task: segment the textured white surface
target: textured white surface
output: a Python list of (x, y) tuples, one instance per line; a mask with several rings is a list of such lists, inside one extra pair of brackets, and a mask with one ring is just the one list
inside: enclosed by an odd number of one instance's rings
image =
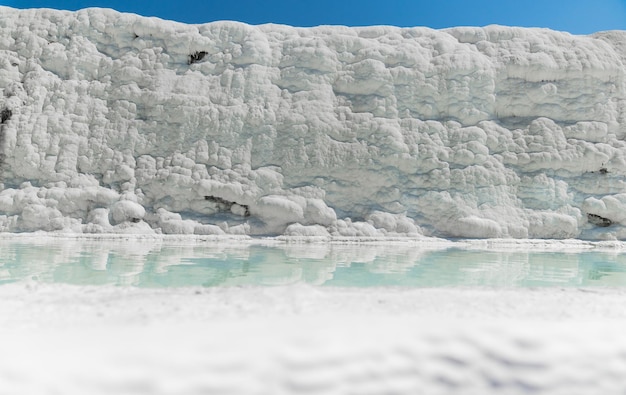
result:
[[(544, 30), (497, 27), (432, 30), (427, 29), (255, 26), (227, 22), (193, 26), (94, 9), (71, 13), (48, 10), (21, 11), (0, 6), (0, 230), (5, 232), (142, 233), (148, 239), (159, 233), (237, 238), (241, 235), (280, 235), (324, 239), (441, 236), (537, 238), (626, 239), (625, 137), (626, 133), (625, 32), (611, 32), (582, 37)], [(366, 290), (296, 287), (150, 290), (115, 287), (82, 287), (22, 283), (0, 286), (0, 392), (14, 394), (339, 394), (354, 393), (417, 394), (583, 394), (618, 393), (626, 388), (625, 293), (618, 289), (370, 289)], [(540, 248), (541, 242), (525, 242), (514, 248)], [(561, 248), (589, 248), (581, 241)], [(141, 238), (132, 251), (141, 254)], [(467, 246), (481, 249), (486, 240)]]
[(9, 394), (189, 394), (419, 394), (579, 394), (620, 393), (626, 385), (626, 344), (623, 333), (626, 316), (622, 289), (539, 289), (535, 290), (495, 289), (378, 289), (370, 290), (302, 287), (187, 289), (161, 291), (103, 287), (40, 286), (20, 284), (0, 287), (0, 325), (3, 329), (0, 341), (0, 389)]
[(625, 32), (607, 32), (584, 37), (546, 30), (500, 27), (444, 29), (377, 27), (352, 28), (340, 27), (295, 28), (275, 25), (253, 26), (230, 22), (186, 25), (94, 8), (73, 13), (48, 10), (18, 10), (2, 7), (0, 11), (0, 109), (4, 112), (0, 133), (1, 159), (0, 230), (12, 232), (43, 230), (82, 233), (106, 232), (384, 237), (389, 235), (475, 237), (624, 239), (626, 235), (624, 167), (626, 148)]

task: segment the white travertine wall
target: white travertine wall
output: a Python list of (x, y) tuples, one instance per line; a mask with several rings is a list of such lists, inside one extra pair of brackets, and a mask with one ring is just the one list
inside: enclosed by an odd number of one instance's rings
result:
[(325, 26), (305, 29), (274, 25), (252, 26), (233, 22), (187, 25), (96, 8), (71, 12), (0, 8), (0, 230), (5, 232), (54, 231), (85, 233), (117, 232), (326, 236), (408, 236), (626, 239), (626, 82), (626, 32), (608, 32), (580, 37), (548, 30), (499, 27), (445, 29)]

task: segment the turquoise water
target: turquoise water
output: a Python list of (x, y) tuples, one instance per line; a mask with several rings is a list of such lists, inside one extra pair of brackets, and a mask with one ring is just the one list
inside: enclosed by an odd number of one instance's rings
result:
[(145, 287), (285, 285), (301, 283), (328, 286), (356, 287), (389, 286), (423, 287), (458, 286), (521, 287), (558, 286), (626, 286), (626, 256), (616, 251), (590, 251), (577, 253), (475, 250), (452, 248), (430, 250), (419, 246), (401, 245), (340, 245), (290, 244), (271, 246), (242, 244), (238, 245), (216, 243), (174, 244), (146, 241), (114, 241), (100, 242), (59, 240), (38, 243), (4, 240), (0, 242), (0, 284), (28, 281), (88, 285), (109, 285)]

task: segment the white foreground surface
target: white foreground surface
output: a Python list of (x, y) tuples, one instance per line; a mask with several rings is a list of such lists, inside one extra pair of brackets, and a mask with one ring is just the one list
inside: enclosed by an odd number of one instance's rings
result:
[(151, 290), (113, 287), (80, 287), (55, 285), (17, 284), (0, 287), (0, 388), (8, 394), (370, 394), (583, 394), (618, 393), (626, 387), (626, 342), (623, 335), (626, 313), (623, 302), (626, 291), (615, 289), (367, 289), (343, 289), (300, 286), (268, 288), (234, 288)]

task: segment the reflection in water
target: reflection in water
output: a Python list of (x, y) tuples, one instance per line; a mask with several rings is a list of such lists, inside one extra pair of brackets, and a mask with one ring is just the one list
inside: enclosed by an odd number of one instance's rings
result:
[(35, 242), (31, 240), (0, 240), (0, 284), (32, 279), (39, 282), (99, 285), (127, 285), (147, 287), (202, 286), (284, 285), (298, 283), (333, 286), (397, 286), (420, 287), (447, 286), (487, 286), (504, 287), (527, 286), (609, 286), (626, 285), (626, 256), (616, 251), (590, 251), (574, 253), (552, 252), (501, 251), (451, 248), (431, 250), (418, 245), (398, 244), (389, 245), (335, 244), (279, 244), (270, 246), (254, 244), (212, 243), (177, 244), (160, 241), (91, 241), (53, 239)]

